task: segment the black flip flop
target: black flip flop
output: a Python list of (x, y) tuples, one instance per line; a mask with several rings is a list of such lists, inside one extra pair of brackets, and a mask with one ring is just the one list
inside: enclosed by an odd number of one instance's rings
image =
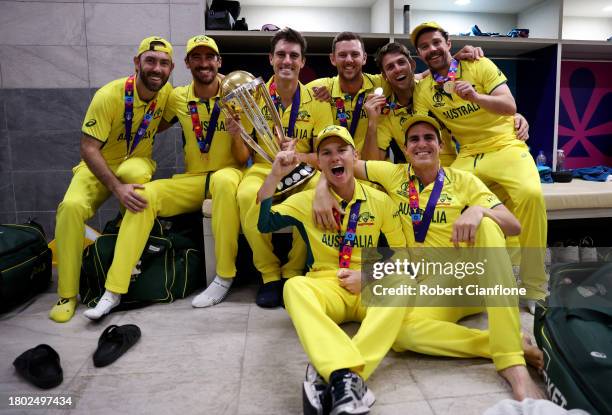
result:
[(137, 342), (141, 336), (141, 331), (136, 325), (130, 324), (120, 326), (111, 325), (104, 330), (99, 339), (97, 348), (93, 356), (94, 367), (103, 367), (109, 365), (115, 361)]
[(28, 381), (38, 387), (44, 389), (49, 389), (57, 386), (63, 382), (63, 371), (60, 365), (60, 359), (58, 353), (51, 347), (45, 344), (41, 344), (24, 352), (14, 360), (13, 364), (17, 372)]

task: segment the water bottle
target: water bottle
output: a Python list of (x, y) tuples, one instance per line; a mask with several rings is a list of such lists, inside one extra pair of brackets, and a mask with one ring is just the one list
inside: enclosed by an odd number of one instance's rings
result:
[(404, 5), (403, 10), (403, 33), (405, 34), (409, 34), (410, 32), (410, 5)]
[(540, 150), (537, 156), (536, 161), (536, 165), (539, 166), (545, 166), (547, 161), (546, 157), (543, 152), (544, 151)]
[(565, 164), (564, 166), (565, 160), (565, 154), (563, 149), (558, 149), (557, 152), (557, 158), (556, 171), (561, 171), (565, 170)]

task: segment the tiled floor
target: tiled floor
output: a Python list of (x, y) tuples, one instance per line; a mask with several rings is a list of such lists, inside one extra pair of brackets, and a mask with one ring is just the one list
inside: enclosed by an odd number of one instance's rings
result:
[[(10, 395), (41, 392), (17, 377), (11, 363), (22, 351), (45, 342), (58, 351), (64, 372), (64, 382), (50, 393), (71, 394), (76, 401), (76, 408), (70, 411), (44, 410), (8, 411), (6, 402), (0, 402), (0, 413), (156, 414), (266, 414), (300, 414), (302, 410), (301, 390), (307, 359), (284, 309), (270, 310), (259, 309), (253, 302), (256, 286), (236, 287), (224, 303), (208, 309), (192, 309), (189, 299), (124, 312), (113, 313), (97, 325), (83, 317), (84, 306), (79, 306), (76, 316), (67, 324), (57, 324), (48, 319), (47, 314), (56, 297), (52, 292), (41, 295), (27, 308), (17, 314), (0, 315), (0, 391), (3, 401)], [(398, 354), (391, 351), (368, 383), (378, 397), (371, 414), (479, 414), (499, 400), (511, 397), (510, 389), (496, 373), (491, 362), (483, 359), (458, 359), (436, 358), (409, 353)], [(137, 324), (142, 330), (142, 339), (114, 364), (104, 368), (94, 368), (91, 357), (101, 333), (109, 324)], [(527, 314), (522, 314), (523, 325), (530, 330), (533, 321)], [(473, 326), (484, 326), (484, 319), (478, 318), (467, 323)], [(346, 329), (353, 334), (358, 325), (348, 324)]]

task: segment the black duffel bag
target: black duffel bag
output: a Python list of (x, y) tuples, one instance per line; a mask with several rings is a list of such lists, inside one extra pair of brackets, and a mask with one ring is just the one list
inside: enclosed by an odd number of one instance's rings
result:
[(37, 294), (43, 292), (48, 288), (51, 281), (52, 269), (52, 254), (47, 244), (43, 228), (32, 220), (25, 224), (0, 224), (0, 312), (4, 312), (25, 301)]
[(545, 303), (537, 303), (534, 323), (534, 333), (538, 346), (544, 351), (544, 365), (543, 374), (548, 394), (553, 402), (567, 409), (582, 409), (593, 415), (600, 414), (612, 414), (612, 343), (612, 263), (593, 262), (589, 263), (565, 264), (554, 266), (551, 271), (550, 286), (551, 293)]
[[(139, 262), (131, 279), (128, 292), (121, 297), (121, 305), (125, 308), (137, 307), (155, 302), (169, 303), (178, 298), (184, 298), (205, 285), (205, 278), (203, 270), (203, 236), (201, 228), (201, 214), (197, 212), (166, 218), (156, 218), (150, 234)], [(80, 294), (82, 303), (91, 307), (96, 305), (104, 292), (107, 273), (113, 260), (120, 219), (120, 216), (106, 224), (102, 235), (84, 251), (80, 279)]]

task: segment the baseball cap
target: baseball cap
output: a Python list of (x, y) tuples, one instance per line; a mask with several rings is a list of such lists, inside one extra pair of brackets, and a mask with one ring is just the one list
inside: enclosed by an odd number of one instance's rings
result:
[(316, 138), (314, 142), (315, 151), (317, 151), (321, 143), (326, 139), (332, 137), (338, 137), (353, 147), (355, 147), (354, 141), (349, 132), (345, 127), (335, 125), (331, 125), (323, 129)]
[(437, 23), (432, 21), (433, 22), (426, 22), (421, 24), (414, 28), (410, 35), (411, 40), (414, 46), (417, 47), (416, 42), (418, 37), (420, 33), (421, 32), (426, 29), (434, 29), (442, 31), (446, 31)]
[(142, 40), (138, 49), (138, 56), (147, 51), (159, 51), (167, 53), (172, 60), (173, 56), (173, 49), (171, 43), (161, 37), (155, 36), (151, 36), (153, 37), (148, 37)]
[(197, 47), (202, 46), (208, 47), (214, 51), (219, 56), (219, 50), (217, 45), (213, 38), (205, 35), (197, 35), (188, 40), (186, 47), (186, 57), (194, 49)]
[(407, 135), (410, 128), (415, 124), (422, 122), (428, 123), (435, 128), (437, 135), (440, 140), (441, 136), (441, 128), (439, 122), (434, 118), (429, 116), (423, 115), (414, 115), (409, 117), (407, 121), (404, 126)]

